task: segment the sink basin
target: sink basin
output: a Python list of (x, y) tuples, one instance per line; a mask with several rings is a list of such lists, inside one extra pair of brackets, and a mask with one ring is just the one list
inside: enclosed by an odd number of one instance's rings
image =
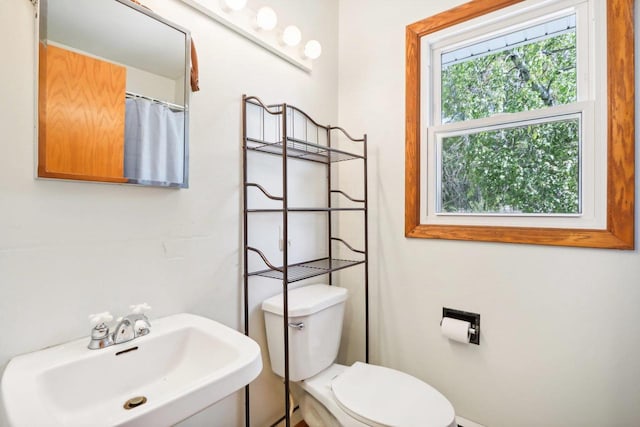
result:
[[(2, 399), (10, 425), (15, 427), (48, 426), (170, 426), (192, 415), (240, 389), (255, 379), (262, 369), (260, 348), (254, 341), (242, 334), (213, 320), (190, 314), (179, 314), (153, 320), (151, 333), (128, 342), (97, 350), (87, 350), (89, 337), (13, 358), (7, 366), (2, 379)], [(125, 405), (131, 399), (134, 408), (125, 409)], [(135, 407), (141, 400), (137, 397), (146, 397), (146, 402)]]

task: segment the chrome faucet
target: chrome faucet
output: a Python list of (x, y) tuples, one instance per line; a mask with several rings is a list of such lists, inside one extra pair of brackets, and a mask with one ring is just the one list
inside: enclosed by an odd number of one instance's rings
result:
[(149, 320), (144, 313), (152, 308), (147, 303), (130, 306), (132, 313), (122, 318), (117, 319), (117, 324), (113, 333), (110, 333), (109, 328), (105, 322), (110, 322), (114, 317), (108, 312), (94, 314), (89, 316), (89, 320), (94, 326), (91, 333), (91, 340), (88, 346), (89, 349), (98, 349), (130, 341), (138, 337), (146, 335), (150, 333), (151, 327)]
[(119, 321), (112, 335), (113, 343), (117, 344), (129, 341), (137, 337), (147, 335), (150, 331), (151, 326), (147, 317), (141, 313), (136, 313), (117, 320)]

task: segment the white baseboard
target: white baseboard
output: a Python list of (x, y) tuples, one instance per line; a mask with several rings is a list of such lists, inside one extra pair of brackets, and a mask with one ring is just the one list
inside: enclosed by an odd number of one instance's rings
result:
[(486, 427), (482, 425), (464, 418), (459, 416), (456, 416), (456, 421), (460, 426), (465, 427)]

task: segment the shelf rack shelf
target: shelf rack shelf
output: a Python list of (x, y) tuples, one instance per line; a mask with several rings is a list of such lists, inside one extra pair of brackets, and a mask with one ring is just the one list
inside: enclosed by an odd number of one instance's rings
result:
[[(287, 139), (286, 155), (291, 158), (294, 158), (322, 163), (329, 163), (348, 160), (359, 159), (363, 159), (363, 156), (339, 150), (289, 137)], [(283, 150), (283, 141), (269, 142), (251, 138), (247, 138), (247, 150), (255, 151), (282, 156)]]
[[(288, 283), (293, 283), (302, 280), (334, 272), (357, 265), (364, 264), (365, 260), (350, 260), (322, 258), (316, 260), (298, 263), (288, 266)], [(280, 280), (284, 280), (283, 267), (276, 269), (267, 269), (254, 272), (247, 274), (250, 276), (260, 276)]]
[[(309, 207), (307, 208), (289, 208), (288, 211), (291, 212), (336, 212), (359, 211), (364, 211), (364, 208), (323, 208), (319, 207), (315, 208)], [(248, 209), (247, 211), (250, 213), (274, 213), (283, 212), (283, 209)]]
[[(325, 274), (331, 286), (334, 272), (360, 265), (364, 265), (365, 313), (365, 362), (369, 360), (368, 219), (367, 184), (367, 137), (355, 138), (339, 127), (321, 125), (300, 109), (286, 104), (265, 105), (258, 97), (243, 96), (243, 133), (242, 144), (243, 152), (244, 272), (244, 314), (245, 334), (249, 336), (249, 278), (258, 276), (282, 281), (284, 313), (288, 313), (288, 284)], [(326, 213), (328, 236), (327, 256), (303, 262), (290, 263), (288, 244), (282, 247), (282, 265), (275, 266), (261, 250), (248, 245), (248, 224), (251, 214), (278, 213), (282, 215), (282, 227), (283, 241), (288, 242), (289, 214)], [(288, 163), (290, 159), (324, 164), (327, 168), (326, 206), (289, 207), (288, 182)], [(260, 184), (248, 181), (247, 152), (253, 152), (277, 156), (282, 159), (282, 191), (280, 195), (271, 194)], [(351, 160), (363, 161), (363, 199), (354, 198), (345, 192), (332, 187), (331, 168), (333, 163)], [(360, 212), (363, 216), (364, 250), (356, 249), (340, 238), (334, 236), (332, 212)], [(289, 316), (284, 314), (284, 357), (285, 415), (278, 422), (285, 420), (285, 427), (290, 427), (290, 402), (288, 330)], [(248, 206), (248, 188), (257, 188), (267, 199), (281, 203), (280, 207), (254, 208)], [(351, 141), (361, 144), (361, 153), (354, 153), (332, 147), (332, 133), (340, 133)], [(334, 257), (332, 247), (334, 241), (346, 246), (356, 259), (345, 259)], [(265, 269), (249, 271), (249, 253), (257, 254), (265, 265)], [(245, 390), (245, 424), (250, 427), (250, 394), (248, 385)], [(332, 195), (339, 195), (351, 201), (350, 207), (332, 206)], [(252, 108), (257, 114), (248, 115), (248, 108)]]

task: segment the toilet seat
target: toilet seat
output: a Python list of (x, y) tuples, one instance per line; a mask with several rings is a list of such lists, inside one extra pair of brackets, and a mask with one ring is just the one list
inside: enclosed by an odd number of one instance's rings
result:
[(449, 401), (433, 387), (405, 373), (384, 367), (356, 362), (333, 379), (331, 383), (331, 388), (336, 401), (345, 412), (357, 420), (369, 426), (380, 427), (398, 426), (405, 427), (439, 427), (456, 426), (454, 408)]

